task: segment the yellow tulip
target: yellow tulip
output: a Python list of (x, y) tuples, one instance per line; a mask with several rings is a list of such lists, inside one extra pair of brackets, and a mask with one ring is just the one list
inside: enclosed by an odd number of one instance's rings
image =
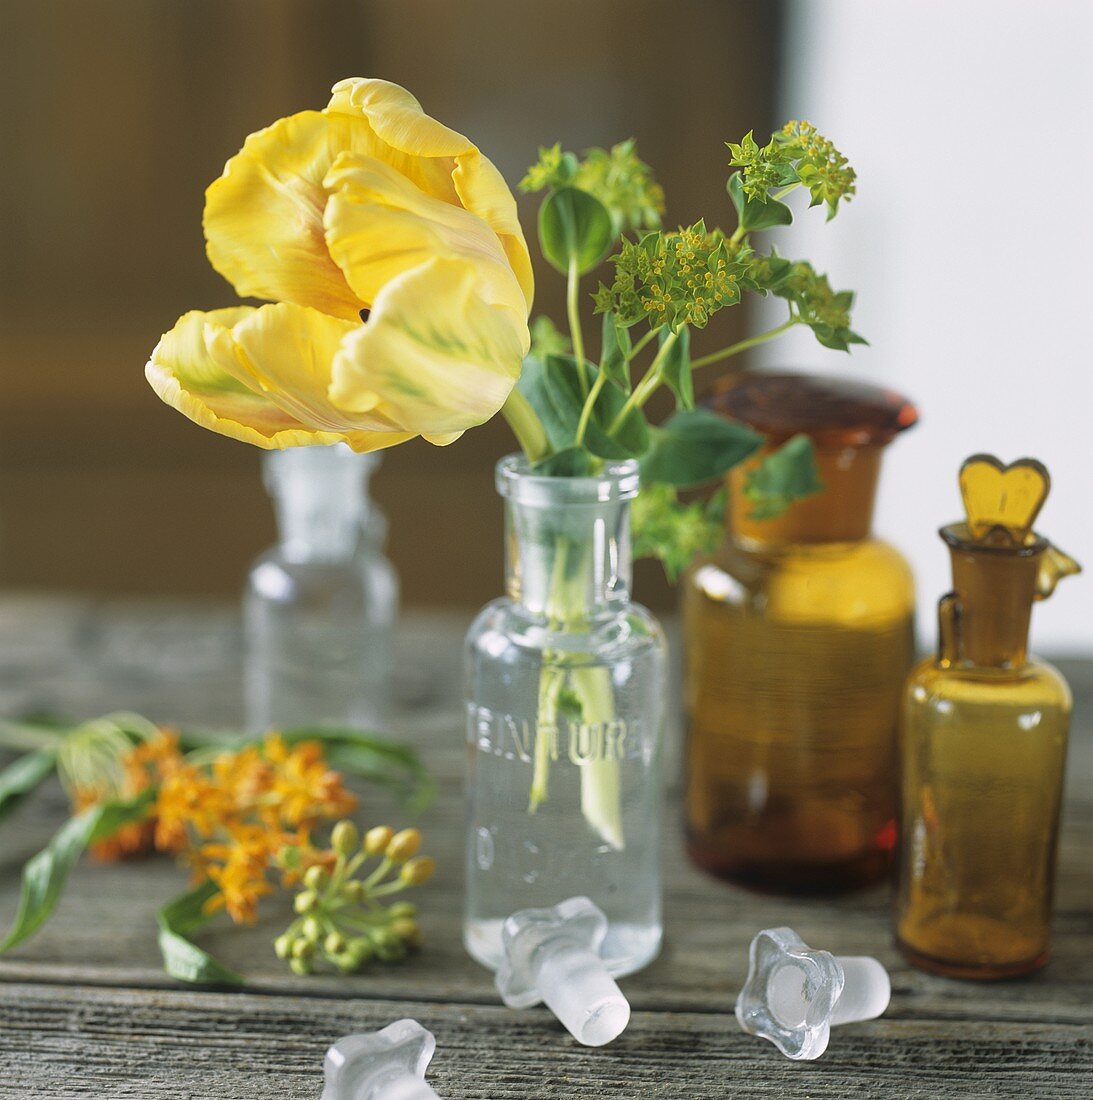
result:
[(496, 414), (513, 389), (529, 344), (527, 320), (533, 289), (530, 261), (511, 194), (497, 170), (470, 141), (426, 115), (408, 91), (383, 81), (354, 79), (336, 84), (326, 110), (300, 112), (250, 136), (206, 194), (204, 225), (209, 259), (241, 295), (274, 300), (276, 305), (188, 313), (160, 340), (146, 368), (147, 379), (163, 400), (207, 428), (267, 448), (345, 442), (358, 451), (379, 449), (419, 435), (443, 445)]

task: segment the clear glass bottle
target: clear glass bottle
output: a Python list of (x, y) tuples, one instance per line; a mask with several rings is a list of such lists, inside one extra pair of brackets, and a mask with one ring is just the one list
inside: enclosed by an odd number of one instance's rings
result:
[(394, 570), (382, 552), (387, 523), (369, 499), (366, 486), (379, 461), (377, 454), (356, 454), (343, 444), (268, 452), (264, 457), (264, 479), (275, 505), (280, 536), (277, 544), (258, 558), (250, 570), (244, 596), (246, 721), (252, 731), (320, 724), (373, 728), (382, 721), (389, 697), (392, 633), (398, 605), (398, 582)]
[(659, 860), (662, 744), (666, 689), (665, 641), (652, 614), (630, 600), (629, 502), (639, 490), (636, 463), (611, 463), (600, 476), (568, 478), (533, 475), (522, 458), (509, 456), (497, 465), (497, 486), (505, 500), (506, 596), (487, 605), (472, 625), (465, 645), (469, 815), (467, 836), (464, 941), (470, 955), (495, 970), (502, 959), (501, 924), (520, 909), (550, 907), (572, 896), (586, 895), (606, 913), (610, 924), (603, 952), (609, 971), (616, 976), (639, 969), (658, 954), (662, 934)]
[(839, 379), (793, 374), (751, 376), (713, 395), (711, 407), (760, 431), (773, 449), (800, 432), (811, 437), (824, 490), (771, 519), (752, 518), (746, 487), (750, 463), (733, 471), (729, 479), (728, 538), (720, 551), (690, 568), (683, 592), (687, 670), (686, 824), (688, 852), (700, 866), (721, 877), (755, 888), (798, 893), (829, 893), (875, 881), (890, 869), (895, 845), (897, 724), (901, 686), (913, 659), (914, 578), (899, 551), (871, 535), (873, 505), (883, 450), (896, 434), (915, 423), (918, 415), (906, 399), (876, 387)]
[[(1048, 486), (1046, 469), (1029, 459), (1005, 469), (991, 456), (972, 456), (961, 470), (969, 520), (940, 529), (952, 558), (953, 590), (939, 602), (939, 649), (911, 672), (904, 696), (901, 741), (902, 784), (899, 883), (896, 907), (897, 940), (905, 956), (919, 968), (959, 978), (1005, 978), (1036, 970), (1048, 959), (1056, 848), (1071, 704), (1068, 686), (1056, 669), (1026, 653), (1032, 603), (1050, 595), (1060, 577), (1077, 571), (1078, 566), (1030, 528)], [(1010, 513), (1005, 522), (980, 521), (974, 497), (977, 483)], [(1034, 503), (1026, 522), (1013, 515), (1014, 502), (1023, 495)], [(1019, 482), (1042, 478), (1039, 502), (1021, 491)]]

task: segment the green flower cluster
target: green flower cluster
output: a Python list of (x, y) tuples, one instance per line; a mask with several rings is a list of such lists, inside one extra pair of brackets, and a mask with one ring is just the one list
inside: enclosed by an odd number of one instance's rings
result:
[(856, 175), (843, 154), (809, 122), (793, 120), (773, 135), (766, 146), (759, 146), (750, 131), (739, 143), (726, 143), (731, 155), (730, 165), (742, 168), (743, 189), (748, 198), (766, 203), (771, 190), (793, 188), (800, 183), (810, 191), (812, 205), (827, 204), (830, 218), (835, 214), (839, 201), (848, 200), (856, 191)]
[(660, 560), (669, 581), (673, 583), (696, 556), (710, 553), (719, 545), (724, 533), (725, 493), (719, 490), (708, 502), (696, 501), (685, 503), (679, 500), (674, 486), (650, 481), (632, 503), (633, 549), (635, 557), (652, 557)]
[(614, 257), (615, 275), (611, 287), (601, 283), (594, 297), (596, 313), (615, 312), (623, 326), (630, 326), (645, 318), (654, 329), (667, 325), (674, 333), (686, 324), (703, 329), (716, 311), (739, 302), (747, 264), (748, 249), (731, 241), (719, 230), (708, 231), (703, 221), (670, 233), (650, 233), (636, 243), (623, 239), (620, 254)]
[(575, 187), (596, 197), (609, 210), (616, 233), (659, 228), (664, 208), (664, 191), (653, 177), (651, 168), (637, 156), (635, 140), (629, 139), (615, 145), (609, 150), (594, 148), (586, 150), (582, 161), (573, 153), (563, 151), (559, 143), (539, 150), (539, 160), (530, 167), (518, 186), (523, 192), (538, 192), (548, 188)]
[[(422, 835), (414, 828), (395, 833), (387, 825), (370, 829), (361, 841), (356, 827), (349, 821), (341, 821), (332, 832), (333, 868), (313, 864), (303, 875), (303, 887), (293, 902), (298, 916), (274, 943), (275, 952), (299, 975), (312, 973), (320, 956), (344, 972), (356, 972), (373, 959), (386, 962), (400, 960), (423, 942), (414, 906), (406, 901), (384, 906), (378, 899), (426, 882), (436, 867), (431, 857), (417, 855)], [(364, 878), (355, 877), (369, 857), (380, 861)]]

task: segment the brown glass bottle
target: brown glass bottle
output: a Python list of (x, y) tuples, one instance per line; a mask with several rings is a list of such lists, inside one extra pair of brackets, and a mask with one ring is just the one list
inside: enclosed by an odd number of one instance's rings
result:
[[(897, 941), (908, 960), (923, 969), (959, 978), (1004, 978), (1036, 970), (1048, 959), (1056, 846), (1071, 703), (1068, 687), (1055, 668), (1026, 654), (1032, 601), (1050, 594), (1059, 578), (1078, 567), (1039, 536), (998, 526), (977, 536), (968, 522), (944, 527), (940, 532), (951, 553), (954, 590), (939, 601), (939, 652), (921, 662), (910, 675), (904, 697), (901, 737), (901, 851), (896, 913)], [(977, 455), (970, 463), (996, 461)]]
[(730, 475), (729, 535), (721, 551), (691, 568), (684, 587), (687, 676), (686, 828), (689, 853), (698, 864), (717, 875), (758, 889), (827, 894), (882, 878), (890, 867), (895, 844), (896, 740), (900, 690), (913, 656), (913, 579), (900, 552), (869, 534), (882, 450), (898, 432), (914, 424), (918, 414), (905, 399), (876, 387), (830, 378), (781, 374), (755, 376), (715, 394), (711, 407), (764, 433), (773, 448), (802, 431), (812, 437), (824, 492), (793, 504), (781, 517), (753, 520), (744, 491), (746, 467)]

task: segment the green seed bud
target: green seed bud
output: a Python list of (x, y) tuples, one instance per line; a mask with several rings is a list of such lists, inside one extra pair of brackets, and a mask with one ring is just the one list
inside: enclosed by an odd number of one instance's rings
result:
[(363, 882), (358, 880), (353, 879), (345, 883), (342, 887), (341, 892), (343, 897), (350, 902), (359, 903), (364, 901), (367, 892)]
[(344, 936), (340, 933), (336, 931), (332, 931), (326, 937), (323, 944), (323, 948), (326, 954), (333, 956), (341, 955), (346, 949), (346, 942)]
[(399, 961), (405, 958), (408, 952), (404, 944), (397, 941), (395, 943), (376, 948), (376, 957), (382, 961), (387, 962)]
[(357, 961), (357, 965), (359, 966), (373, 958), (374, 952), (372, 945), (368, 939), (364, 937), (361, 937), (350, 940), (346, 951)]
[(343, 952), (332, 957), (332, 960), (337, 967), (344, 972), (349, 973), (353, 973), (360, 969), (363, 961), (350, 952)]
[(296, 959), (311, 959), (314, 954), (315, 946), (313, 942), (302, 938), (297, 940), (293, 943), (292, 950), (292, 956)]
[(304, 976), (311, 974), (313, 970), (310, 960), (297, 958), (292, 958), (289, 962), (289, 966), (293, 972), (299, 975)]
[(393, 830), (387, 826), (380, 826), (370, 829), (365, 835), (363, 844), (364, 852), (370, 856), (380, 856), (389, 845), (393, 837)]
[(420, 831), (416, 829), (405, 829), (394, 835), (387, 846), (385, 853), (387, 857), (396, 862), (402, 863), (414, 856), (420, 847), (422, 839)]
[(302, 914), (313, 911), (317, 906), (319, 901), (317, 893), (313, 890), (309, 890), (304, 891), (296, 896), (294, 900), (294, 908), (297, 913)]
[(331, 846), (336, 853), (344, 857), (351, 855), (357, 848), (359, 841), (359, 833), (354, 823), (348, 820), (342, 820), (335, 825), (331, 835)]
[(389, 907), (388, 914), (393, 919), (408, 918), (416, 916), (417, 911), (417, 906), (412, 903), (404, 901), (399, 901)]
[(422, 940), (421, 930), (417, 922), (409, 918), (401, 918), (394, 921), (391, 926), (392, 931), (404, 945), (410, 948), (416, 948), (421, 946)]
[(314, 916), (308, 916), (303, 922), (301, 926), (302, 934), (304, 938), (312, 943), (317, 943), (321, 937), (323, 932), (323, 927), (319, 919)]
[(274, 942), (274, 949), (277, 957), (283, 959), (288, 958), (291, 952), (294, 940), (288, 933), (284, 933), (276, 938)]
[(408, 885), (413, 886), (420, 885), (427, 881), (434, 873), (436, 864), (434, 858), (427, 856), (422, 856), (412, 859), (403, 866), (400, 872), (400, 879)]
[(394, 945), (399, 943), (397, 935), (392, 931), (390, 927), (378, 927), (368, 932), (368, 937), (378, 954), (380, 948)]
[(316, 891), (321, 891), (329, 882), (330, 878), (329, 874), (325, 868), (319, 865), (312, 865), (305, 873), (303, 877), (303, 881), (306, 886)]

